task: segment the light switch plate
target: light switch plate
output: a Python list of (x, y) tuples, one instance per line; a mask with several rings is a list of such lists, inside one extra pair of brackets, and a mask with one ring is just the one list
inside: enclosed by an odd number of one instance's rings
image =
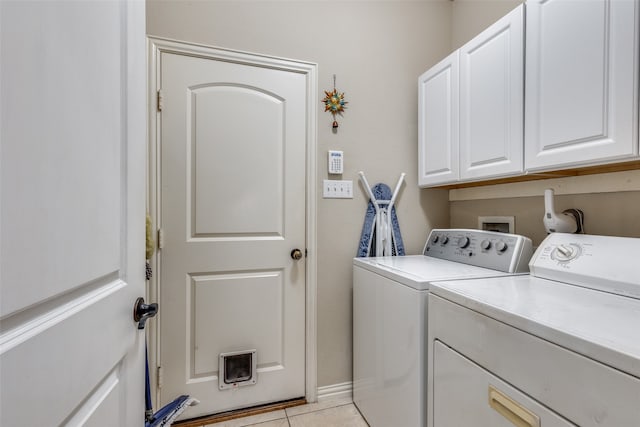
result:
[(353, 180), (323, 180), (323, 198), (332, 198), (353, 199)]

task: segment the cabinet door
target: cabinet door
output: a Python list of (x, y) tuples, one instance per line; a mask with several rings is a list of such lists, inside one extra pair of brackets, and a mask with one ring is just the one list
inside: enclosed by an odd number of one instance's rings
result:
[(523, 168), (523, 93), (524, 79), (523, 72), (524, 50), (523, 31), (524, 8), (522, 4), (460, 48), (460, 175), (462, 180), (484, 178), (519, 174)]
[(630, 0), (600, 0), (580, 1), (558, 0), (528, 0), (527, 5), (526, 31), (525, 136), (525, 168), (532, 171), (604, 163), (637, 156), (638, 148), (636, 129), (637, 109), (635, 66), (638, 58), (638, 49), (636, 29), (638, 3)]
[(418, 160), (419, 186), (425, 186), (443, 184), (457, 181), (459, 174), (458, 162), (459, 144), (458, 109), (459, 99), (458, 50), (419, 77), (418, 91), (419, 95), (419, 156)]

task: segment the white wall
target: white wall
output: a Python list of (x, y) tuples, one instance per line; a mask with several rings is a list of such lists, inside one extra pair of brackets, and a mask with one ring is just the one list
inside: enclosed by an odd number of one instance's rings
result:
[(451, 2), (447, 0), (401, 1), (189, 1), (149, 0), (147, 4), (147, 32), (151, 35), (319, 63), (319, 100), (333, 85), (333, 74), (337, 75), (337, 88), (345, 93), (349, 103), (337, 133), (331, 131), (332, 117), (318, 108), (318, 184), (328, 178), (326, 156), (327, 149), (342, 149), (345, 154), (345, 173), (332, 179), (354, 180), (354, 200), (323, 199), (319, 188), (318, 213), (318, 387), (351, 381), (352, 311), (352, 259), (356, 251), (366, 207), (366, 198), (357, 180), (357, 171), (364, 170), (371, 185), (382, 181), (393, 187), (400, 173), (407, 172), (406, 182), (397, 203), (399, 221), (408, 253), (419, 253), (430, 228), (449, 226), (448, 192), (444, 190), (418, 190), (417, 182), (417, 77), (449, 52), (451, 44)]
[(631, 237), (640, 237), (640, 170), (550, 179), (546, 180), (468, 188), (461, 190), (452, 190), (450, 207), (451, 227), (476, 228), (478, 216), (513, 216), (515, 220), (515, 232), (530, 237), (536, 246), (546, 237), (546, 231), (543, 224), (544, 204), (543, 196), (545, 187), (556, 189), (555, 206), (557, 211), (573, 208), (582, 210), (585, 218), (585, 232), (589, 234)]
[(460, 47), (500, 18), (525, 1), (522, 0), (452, 0), (451, 51)]

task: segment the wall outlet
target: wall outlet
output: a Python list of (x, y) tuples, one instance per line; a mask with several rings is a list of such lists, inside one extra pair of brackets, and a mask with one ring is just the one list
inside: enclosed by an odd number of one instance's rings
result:
[(353, 180), (323, 180), (323, 198), (332, 198), (353, 199)]

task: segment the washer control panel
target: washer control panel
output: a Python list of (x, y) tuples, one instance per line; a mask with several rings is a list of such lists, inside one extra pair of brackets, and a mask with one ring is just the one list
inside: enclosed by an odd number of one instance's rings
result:
[(550, 233), (538, 248), (531, 260), (530, 269), (533, 276), (628, 296), (640, 298), (640, 239), (619, 237), (558, 233)]
[(515, 273), (528, 271), (528, 263), (533, 253), (531, 240), (523, 236), (489, 231), (468, 229), (433, 229), (430, 234), (425, 245), (423, 255), (497, 270), (504, 272)]

